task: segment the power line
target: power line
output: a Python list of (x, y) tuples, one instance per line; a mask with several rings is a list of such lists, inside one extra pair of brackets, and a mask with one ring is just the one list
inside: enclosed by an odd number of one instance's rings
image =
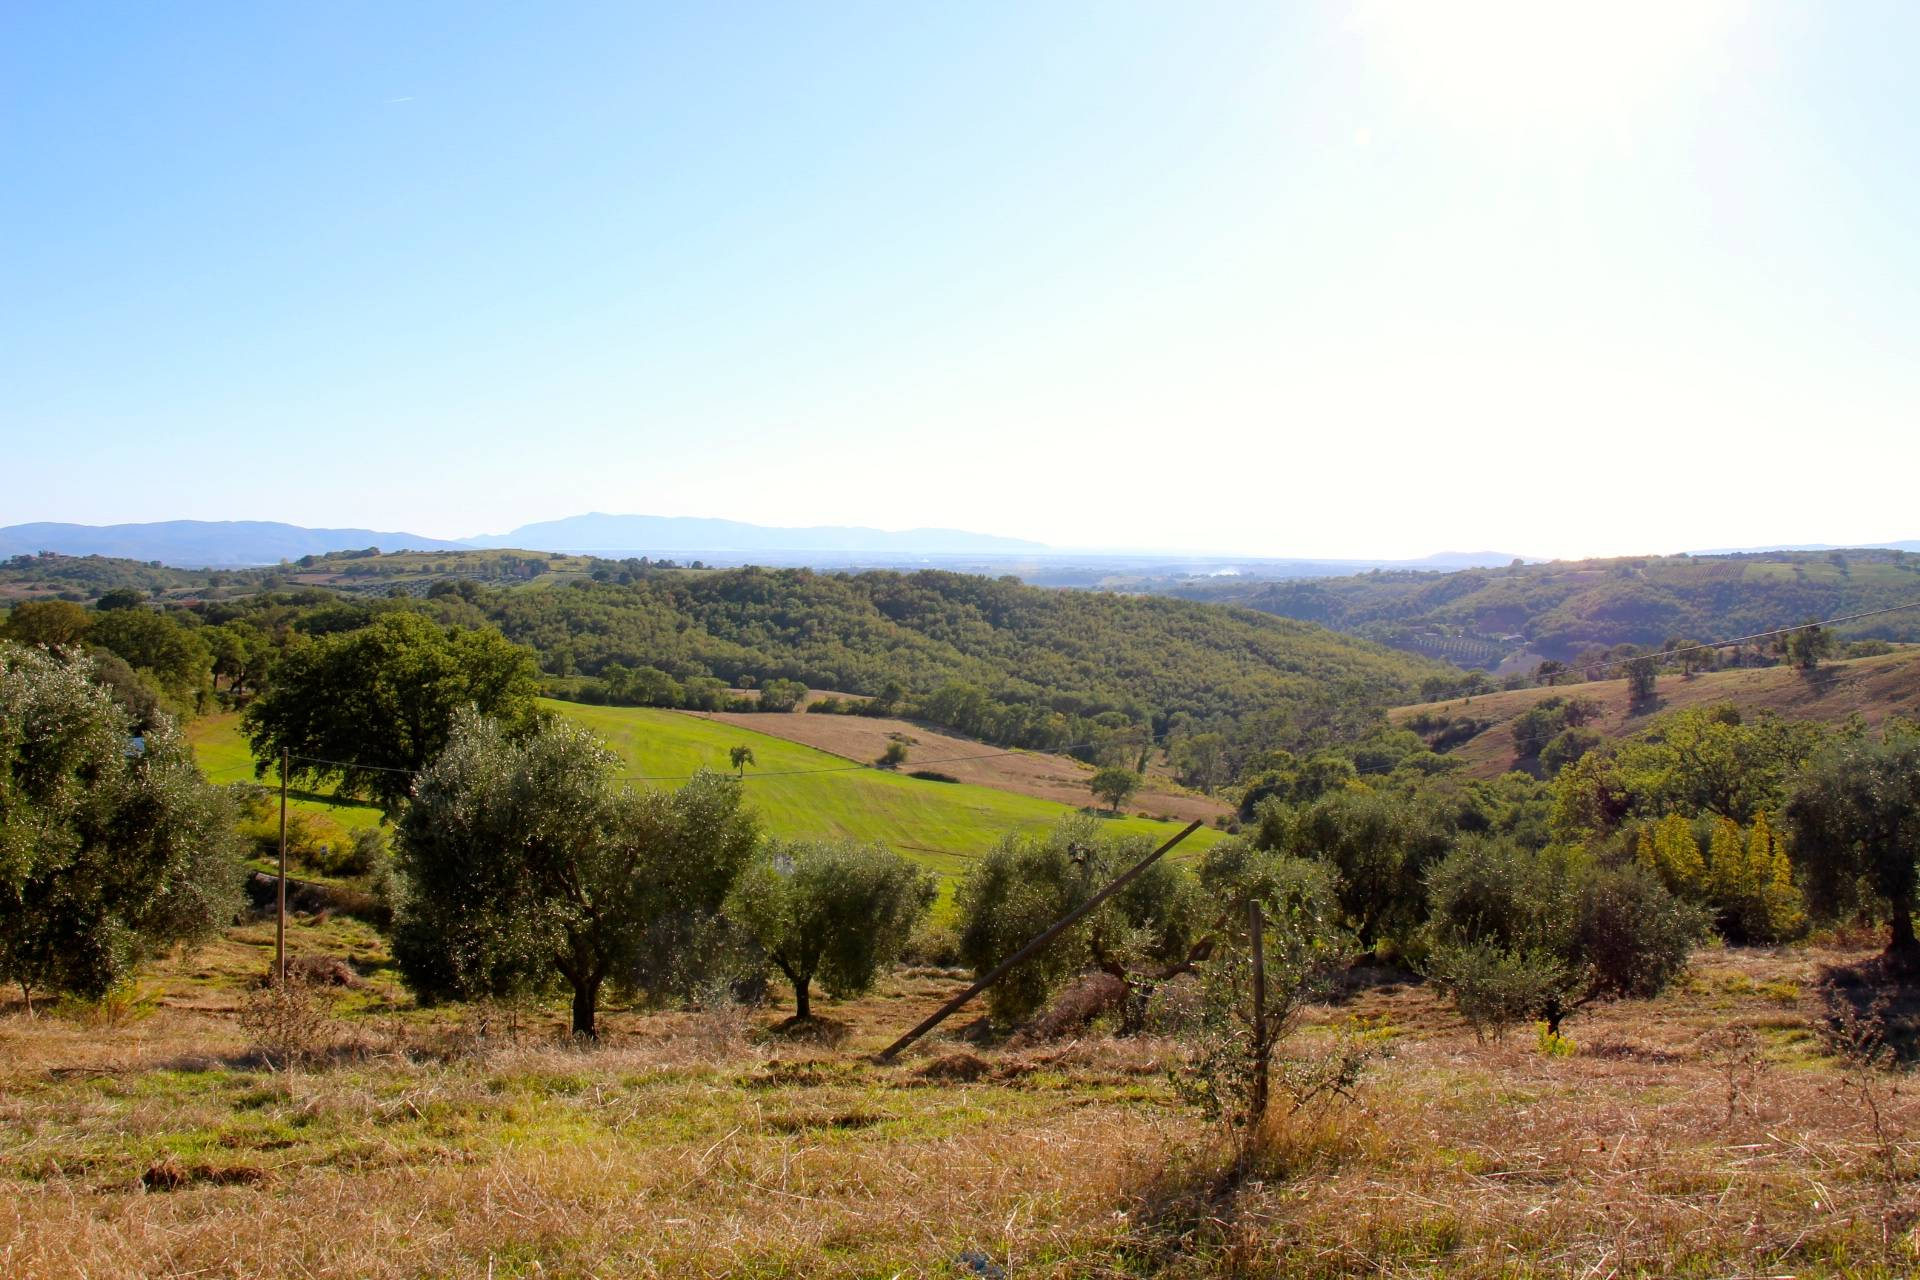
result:
[(304, 762), (321, 764), (343, 769), (379, 771), (412, 775), (419, 771), (405, 768), (338, 761), (324, 758), (301, 755), (289, 755), (289, 759)]

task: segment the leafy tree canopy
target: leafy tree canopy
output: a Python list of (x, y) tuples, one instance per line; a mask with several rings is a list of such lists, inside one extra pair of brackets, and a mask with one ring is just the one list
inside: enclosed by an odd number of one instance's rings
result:
[(1820, 752), (1795, 782), (1785, 811), (1794, 831), (1794, 850), (1809, 877), (1813, 897), (1828, 905), (1840, 900), (1852, 883), (1864, 882), (1885, 904), (1892, 922), (1888, 958), (1903, 969), (1920, 968), (1920, 942), (1916, 942), (1913, 920), (1916, 891), (1916, 859), (1920, 859), (1920, 726), (1896, 723), (1876, 738), (1863, 733), (1846, 735)]
[(1731, 706), (1686, 709), (1665, 716), (1631, 739), (1590, 749), (1560, 772), (1553, 785), (1553, 825), (1559, 839), (1574, 840), (1615, 831), (1629, 818), (1655, 819), (1670, 813), (1723, 815), (1744, 826), (1761, 810), (1778, 810), (1793, 775), (1818, 747), (1827, 731), (1818, 723), (1790, 721), (1766, 713), (1748, 719)]
[(617, 786), (618, 759), (587, 730), (555, 719), (516, 736), (504, 724), (468, 712), (458, 715), (445, 750), (424, 773), (397, 826), (396, 865), (406, 884), (395, 918), (394, 955), (409, 986), (424, 998), (466, 998), (564, 985), (572, 990), (574, 1032), (593, 1037), (602, 987), (658, 997), (684, 993), (712, 969), (724, 948), (717, 913), (758, 840), (735, 780), (704, 771), (677, 792), (633, 791)]
[(412, 612), (391, 612), (358, 629), (323, 636), (289, 649), (277, 668), (272, 687), (249, 707), (244, 717), (259, 775), (266, 776), (284, 748), (294, 756), (290, 776), (297, 781), (337, 780), (343, 792), (370, 796), (392, 814), (407, 795), (413, 775), (427, 766), (447, 744), (457, 715), (468, 708), (511, 725), (524, 725), (533, 715), (537, 681), (533, 655), (493, 631), (442, 627)]
[(791, 841), (765, 845), (733, 889), (726, 908), (757, 940), (794, 989), (798, 1019), (811, 1017), (810, 990), (816, 976), (836, 999), (868, 991), (882, 967), (899, 955), (916, 923), (933, 902), (938, 887), (934, 875), (884, 847), (841, 842)]
[(127, 977), (138, 962), (164, 946), (204, 938), (239, 907), (240, 866), (232, 835), (232, 819), (223, 793), (202, 781), (188, 746), (168, 721), (156, 722), (141, 744), (131, 742), (129, 719), (106, 690), (89, 680), (90, 665), (0, 642), (0, 978), (18, 985), (29, 1000), (35, 991), (60, 990), (96, 997)]

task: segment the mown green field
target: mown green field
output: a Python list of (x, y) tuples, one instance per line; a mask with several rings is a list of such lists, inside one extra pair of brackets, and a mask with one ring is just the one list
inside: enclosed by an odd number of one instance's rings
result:
[[(700, 767), (732, 772), (728, 754), (735, 745), (749, 746), (756, 759), (744, 777), (748, 797), (770, 834), (782, 837), (842, 837), (881, 842), (937, 870), (947, 884), (1009, 832), (1038, 832), (1074, 811), (1065, 805), (976, 785), (933, 782), (874, 769), (858, 768), (840, 756), (686, 713), (644, 708), (609, 708), (544, 700), (542, 705), (592, 728), (622, 757), (635, 784), (671, 789)], [(215, 782), (253, 781), (252, 761), (235, 715), (197, 720), (189, 729), (203, 772)], [(294, 805), (351, 827), (377, 824), (378, 811), (366, 806), (332, 803), (322, 796), (296, 796)], [(1110, 830), (1161, 840), (1175, 833), (1181, 824), (1129, 816), (1105, 820)], [(1223, 838), (1220, 831), (1204, 828), (1186, 839), (1181, 852), (1190, 855)], [(938, 767), (930, 760), (915, 767)]]
[[(265, 778), (256, 778), (253, 760), (236, 712), (199, 718), (186, 726), (185, 734), (193, 746), (202, 772), (210, 781), (222, 784), (246, 782), (277, 789), (277, 775), (270, 771)], [(349, 829), (378, 826), (381, 814), (375, 806), (351, 801), (337, 801), (323, 795), (297, 791), (290, 794), (290, 808)]]
[[(842, 757), (688, 713), (644, 708), (609, 708), (549, 701), (542, 704), (593, 728), (625, 760), (637, 783), (669, 788), (702, 766), (732, 773), (728, 753), (735, 744), (751, 747), (757, 762), (745, 771), (747, 794), (771, 834), (784, 837), (833, 836), (881, 842), (928, 864), (950, 880), (1009, 831), (1039, 831), (1074, 811), (1065, 805), (976, 785), (932, 782), (876, 769), (856, 768)], [(1110, 829), (1164, 840), (1181, 825), (1132, 816), (1106, 820)], [(1186, 840), (1182, 851), (1198, 851), (1223, 837), (1219, 831), (1204, 828)], [(937, 767), (934, 761), (915, 762), (915, 767)]]

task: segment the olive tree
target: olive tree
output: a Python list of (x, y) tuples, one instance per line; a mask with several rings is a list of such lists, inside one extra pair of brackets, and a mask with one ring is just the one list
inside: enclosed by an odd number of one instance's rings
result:
[(727, 900), (726, 912), (753, 936), (794, 989), (796, 1018), (811, 1018), (810, 991), (816, 976), (835, 999), (858, 995), (869, 989), (880, 971), (901, 953), (914, 927), (933, 902), (937, 889), (935, 876), (882, 846), (847, 842), (793, 841), (767, 844), (744, 871)]
[[(1107, 837), (1097, 819), (1081, 816), (1065, 820), (1043, 836), (1009, 836), (970, 869), (956, 889), (961, 959), (978, 973), (986, 973), (1146, 855), (1152, 843), (1144, 837)], [(1038, 1012), (1059, 982), (1092, 966), (1132, 983), (1142, 962), (1173, 963), (1186, 958), (1202, 908), (1192, 877), (1181, 865), (1162, 860), (1150, 865), (1146, 871), (1038, 953), (1019, 964), (986, 993), (991, 1017), (1002, 1023), (1019, 1022)]]
[(237, 911), (242, 870), (225, 793), (201, 779), (190, 748), (170, 722), (161, 717), (141, 740), (131, 738), (129, 719), (107, 691), (89, 679), (90, 665), (0, 642), (0, 978), (18, 986), (30, 1004), (35, 991), (63, 991), (96, 997), (126, 978), (140, 961), (166, 946), (203, 939)]
[(394, 952), (404, 980), (422, 999), (480, 997), (565, 985), (572, 993), (572, 1029), (593, 1038), (602, 988), (660, 996), (677, 989), (713, 959), (717, 912), (757, 842), (756, 823), (742, 807), (738, 782), (705, 770), (677, 792), (633, 791), (617, 785), (618, 758), (587, 730), (555, 719), (516, 735), (498, 721), (465, 712), (458, 717), (444, 752), (423, 772), (397, 826), (396, 867), (403, 885), (395, 913)]
[(1096, 770), (1089, 782), (1090, 789), (1096, 797), (1107, 801), (1110, 810), (1117, 813), (1120, 806), (1140, 788), (1142, 781), (1141, 775), (1133, 770), (1117, 766), (1109, 766)]
[(1794, 829), (1794, 852), (1816, 901), (1830, 905), (1850, 887), (1861, 883), (1881, 899), (1891, 923), (1887, 960), (1909, 971), (1920, 967), (1920, 947), (1913, 924), (1920, 843), (1920, 727), (1889, 727), (1878, 740), (1863, 734), (1842, 739), (1817, 754), (1794, 781), (1785, 812)]

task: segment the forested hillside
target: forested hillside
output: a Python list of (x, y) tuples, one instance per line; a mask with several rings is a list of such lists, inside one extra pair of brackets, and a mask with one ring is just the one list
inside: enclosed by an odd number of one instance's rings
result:
[[(1388, 571), (1307, 581), (1180, 584), (1169, 589), (1184, 598), (1234, 604), (1323, 625), (1462, 664), (1491, 667), (1516, 652), (1568, 662), (1585, 650), (1620, 645), (1658, 646), (1675, 637), (1704, 641), (1757, 632), (1812, 619), (1862, 612), (1920, 599), (1920, 554), (1869, 549), (1828, 552), (1787, 552), (1566, 561), (1444, 573)], [(1920, 639), (1920, 611), (1864, 621), (1841, 631), (1843, 638)]]
[[(1054, 590), (951, 572), (828, 574), (801, 569), (698, 570), (640, 560), (611, 561), (499, 551), (380, 555), (367, 550), (247, 573), (183, 575), (122, 561), (57, 557), (16, 561), (10, 568), (23, 595), (96, 597), (101, 608), (34, 624), (72, 640), (97, 629), (96, 644), (129, 629), (125, 619), (101, 620), (139, 604), (142, 636), (165, 618), (175, 624), (178, 653), (163, 662), (149, 654), (162, 634), (114, 649), (178, 700), (239, 678), (242, 694), (262, 687), (280, 652), (297, 638), (351, 630), (388, 611), (414, 611), (455, 626), (493, 628), (535, 652), (550, 693), (586, 702), (725, 710), (737, 689), (797, 684), (871, 699), (871, 712), (917, 716), (996, 743), (1053, 750), (1103, 739), (1137, 769), (1150, 739), (1215, 732), (1230, 737), (1235, 759), (1276, 747), (1316, 747), (1366, 731), (1388, 706), (1413, 701), (1424, 683), (1460, 674), (1450, 668), (1299, 621), (1171, 598)], [(90, 587), (96, 582), (122, 588), (112, 599)]]
[(626, 583), (575, 581), (563, 590), (475, 593), (475, 609), (510, 638), (535, 648), (549, 673), (607, 681), (648, 666), (678, 682), (710, 675), (728, 683), (779, 679), (917, 705), (927, 717), (977, 735), (1032, 746), (1059, 746), (1072, 739), (1074, 721), (1112, 713), (1162, 726), (1175, 713), (1203, 721), (1285, 711), (1303, 718), (1381, 705), (1446, 669), (1308, 624), (1172, 599), (1056, 591), (952, 573), (834, 575), (753, 568), (699, 574), (649, 573)]

